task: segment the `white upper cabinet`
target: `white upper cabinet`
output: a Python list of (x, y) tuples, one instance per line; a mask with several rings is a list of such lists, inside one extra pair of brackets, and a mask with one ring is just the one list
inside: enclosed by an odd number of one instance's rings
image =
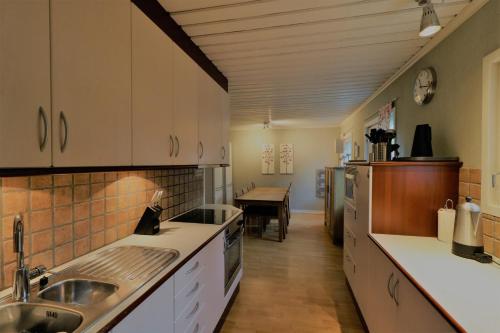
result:
[(198, 77), (197, 73), (199, 69), (198, 65), (183, 51), (177, 45), (173, 44), (173, 76), (174, 80), (173, 89), (174, 129), (174, 159), (172, 164), (179, 165), (196, 165), (198, 161), (197, 153), (198, 141), (198, 106), (197, 102), (198, 98)]
[(230, 149), (229, 145), (230, 141), (230, 108), (229, 95), (224, 89), (220, 88), (221, 99), (222, 123), (222, 153), (221, 157), (222, 159), (221, 164), (230, 164)]
[(49, 0), (41, 0), (21, 1), (17, 0), (0, 0), (0, 167), (47, 167), (51, 165), (51, 138), (50, 81)]
[(53, 157), (53, 166), (115, 166), (131, 164), (131, 24), (131, 2), (127, 0), (81, 0), (77, 1), (51, 0), (52, 90), (52, 115), (54, 128)]
[(199, 164), (220, 164), (222, 161), (221, 155), (222, 149), (222, 112), (221, 108), (222, 104), (220, 101), (221, 97), (220, 88), (216, 82), (205, 72), (201, 70), (199, 72), (199, 101), (198, 105), (199, 111), (198, 135), (199, 139)]
[[(132, 9), (132, 113), (133, 165), (165, 165), (172, 164), (174, 160), (174, 148), (173, 103), (173, 43), (163, 31), (159, 28), (139, 9), (133, 4)], [(192, 151), (196, 152), (195, 142)]]

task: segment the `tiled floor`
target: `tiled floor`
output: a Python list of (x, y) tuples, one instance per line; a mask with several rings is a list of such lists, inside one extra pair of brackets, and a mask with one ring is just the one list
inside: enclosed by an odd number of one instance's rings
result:
[(222, 332), (255, 333), (279, 332), (294, 333), (349, 332), (364, 332), (352, 299), (346, 286), (342, 266), (342, 250), (331, 243), (324, 228), (322, 215), (306, 214), (293, 214), (287, 239), (282, 243), (246, 237), (244, 247), (244, 277), (240, 286), (240, 291), (225, 321)]

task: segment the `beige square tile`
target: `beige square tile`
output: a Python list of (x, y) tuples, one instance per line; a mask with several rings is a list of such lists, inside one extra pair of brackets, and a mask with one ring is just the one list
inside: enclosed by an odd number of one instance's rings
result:
[(21, 191), (19, 192), (11, 192), (5, 193), (1, 196), (2, 198), (2, 209), (3, 216), (14, 215), (21, 212), (22, 214), (28, 210), (28, 201), (29, 203), (28, 197), (29, 191)]
[(2, 178), (2, 191), (5, 192), (16, 191), (21, 190), (25, 190), (29, 188), (29, 178), (27, 177), (6, 177)]
[(117, 240), (117, 232), (116, 228), (105, 229), (105, 244), (109, 244)]
[(117, 230), (117, 235), (118, 239), (122, 239), (128, 236), (128, 225), (126, 224), (120, 224), (122, 225), (118, 225)]
[(106, 183), (105, 191), (105, 195), (107, 198), (112, 197), (114, 197), (118, 195), (118, 182), (112, 182), (110, 183)]
[(74, 202), (79, 202), (88, 201), (90, 198), (90, 186), (88, 185), (78, 185), (74, 187)]
[(84, 202), (80, 204), (76, 204), (74, 207), (74, 219), (75, 221), (79, 221), (84, 219), (88, 219), (90, 216), (90, 202)]
[(494, 237), (499, 240), (500, 240), (500, 222), (495, 222), (494, 225)]
[(105, 220), (104, 216), (102, 214), (101, 216), (93, 217), (91, 219), (91, 229), (92, 233), (93, 233), (104, 230)]
[(479, 184), (481, 184), (481, 169), (470, 169), (470, 183)]
[(73, 178), (74, 184), (78, 185), (85, 184), (89, 184), (90, 182), (90, 175), (87, 173), (77, 173), (73, 175)]
[(129, 219), (129, 215), (127, 210), (122, 210), (118, 212), (118, 224), (122, 224), (127, 223)]
[(474, 199), (481, 200), (481, 185), (479, 184), (475, 184), (471, 183), (470, 186), (470, 196)]
[(108, 182), (112, 182), (117, 180), (117, 172), (106, 172), (105, 175), (105, 181)]
[(117, 202), (118, 202), (117, 198), (107, 198), (106, 201), (105, 205), (106, 207), (106, 211), (107, 213), (116, 211), (117, 206)]
[(90, 252), (90, 239), (89, 237), (85, 237), (85, 238), (75, 241), (75, 257), (79, 257)]
[(91, 235), (91, 249), (94, 250), (104, 246), (104, 231), (102, 231)]
[[(12, 216), (7, 216), (3, 217), (1, 221), (2, 223), (2, 235), (3, 239), (8, 239), (12, 238), (13, 228), (13, 223), (15, 216), (16, 215), (10, 215)], [(30, 214), (25, 213), (27, 214), (23, 214), (23, 220), (24, 224), (25, 232), (29, 232), (31, 230), (30, 215)]]
[(129, 204), (128, 199), (128, 197), (124, 195), (122, 195), (118, 197), (118, 209), (122, 210), (126, 208), (128, 208)]
[(73, 226), (70, 224), (59, 227), (54, 228), (54, 240), (55, 246), (58, 246), (72, 241), (73, 239)]
[(483, 229), (483, 233), (486, 235), (490, 236), (494, 236), (495, 235), (495, 231), (494, 228), (495, 222), (487, 218), (482, 217)]
[(63, 207), (58, 207), (54, 209), (54, 223), (57, 227), (58, 226), (66, 224), (71, 223), (73, 219), (72, 210), (72, 206), (65, 206)]
[(118, 193), (119, 191), (120, 195), (125, 194), (132, 193), (131, 182), (126, 179), (125, 179), (118, 181)]
[(485, 252), (490, 254), (494, 254), (494, 239), (491, 237), (485, 235), (483, 238), (484, 246), (484, 250)]
[(91, 182), (92, 184), (99, 183), (103, 183), (105, 181), (105, 177), (103, 172), (98, 172), (100, 173), (92, 173), (91, 176)]
[(52, 223), (53, 214), (51, 209), (45, 209), (47, 210), (43, 210), (35, 211), (31, 212), (31, 231), (34, 232), (41, 231), (47, 229), (52, 228), (53, 224)]
[(31, 179), (31, 188), (34, 189), (50, 188), (53, 184), (53, 179), (52, 175), (42, 175), (40, 176), (32, 176)]
[(56, 266), (61, 265), (73, 259), (73, 245), (72, 243), (68, 243), (66, 244), (55, 248), (54, 254), (55, 260), (55, 264)]
[(71, 204), (73, 200), (73, 194), (72, 187), (66, 186), (68, 187), (59, 187), (54, 189), (54, 204), (56, 207)]
[(91, 187), (91, 196), (93, 200), (98, 199), (104, 198), (105, 194), (105, 187), (104, 183), (100, 183), (96, 184), (92, 184)]
[(31, 240), (31, 255), (36, 254), (42, 252), (46, 250), (52, 249), (53, 245), (53, 233), (52, 229), (48, 230), (34, 233), (32, 233)]
[(39, 265), (43, 265), (50, 269), (53, 267), (53, 250), (49, 250), (49, 251), (39, 253), (32, 256), (31, 257), (31, 267), (37, 266)]
[(90, 232), (90, 225), (89, 220), (84, 220), (74, 224), (74, 235), (75, 239), (80, 239), (88, 236)]
[[(17, 267), (17, 263), (16, 262), (12, 262), (12, 263), (4, 265), (3, 267), (4, 273), (4, 287), (10, 287), (12, 286), (13, 276), (15, 271)], [(28, 257), (24, 259), (27, 260), (29, 260), (29, 255)]]
[(31, 209), (34, 210), (47, 209), (52, 207), (52, 190), (50, 189), (45, 189), (43, 190), (32, 190), (31, 193)]
[(58, 187), (63, 186), (71, 186), (73, 183), (73, 179), (72, 174), (56, 174), (58, 175), (54, 175), (54, 186)]
[(117, 225), (117, 213), (110, 213), (105, 215), (105, 227), (106, 229), (114, 227)]
[[(10, 239), (8, 240), (4, 240), (2, 243), (3, 259), (3, 264), (7, 264), (16, 260), (17, 256), (13, 249), (13, 241), (14, 240)], [(30, 246), (29, 237), (25, 235), (24, 240), (24, 244), (25, 248), (24, 249), (25, 253), (29, 255), (30, 251)]]
[(464, 197), (469, 196), (469, 183), (459, 182), (459, 195)]
[(91, 202), (91, 216), (98, 216), (104, 214), (105, 210), (105, 200), (103, 199), (99, 200), (96, 200)]

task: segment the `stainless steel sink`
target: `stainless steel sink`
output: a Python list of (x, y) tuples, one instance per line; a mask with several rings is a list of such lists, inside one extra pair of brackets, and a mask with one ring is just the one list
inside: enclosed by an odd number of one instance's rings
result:
[(179, 252), (172, 249), (136, 246), (123, 246), (102, 250), (55, 274), (50, 276), (47, 287), (39, 292), (39, 284), (32, 284), (30, 303), (19, 303), (13, 302), (10, 296), (0, 300), (0, 333), (15, 333), (95, 332), (94, 324), (100, 318), (105, 315), (161, 271), (166, 268), (178, 258)]
[(74, 311), (58, 307), (41, 304), (25, 303), (13, 303), (0, 307), (0, 332), (5, 333), (50, 333), (65, 332), (69, 333), (75, 331), (80, 325), (83, 319), (82, 315)]
[(68, 279), (60, 281), (41, 291), (38, 295), (41, 299), (69, 304), (88, 305), (99, 303), (116, 292), (120, 288), (115, 284), (87, 279)]

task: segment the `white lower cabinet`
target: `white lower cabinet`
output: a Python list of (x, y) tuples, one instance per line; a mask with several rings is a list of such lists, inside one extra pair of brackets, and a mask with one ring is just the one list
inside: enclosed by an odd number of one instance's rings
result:
[(156, 333), (192, 333), (213, 332), (224, 311), (226, 304), (224, 292), (224, 244), (223, 240), (224, 234), (220, 233), (199, 252), (185, 264), (166, 282), (134, 310), (113, 329), (112, 333), (135, 333), (139, 332)]
[(169, 333), (174, 332), (174, 279), (170, 278), (116, 326), (112, 329), (112, 333), (135, 333), (139, 332), (158, 333)]
[(372, 268), (368, 286), (363, 292), (367, 297), (356, 297), (357, 301), (363, 303), (359, 305), (370, 332), (375, 333), (426, 333), (430, 332), (437, 333), (456, 332), (446, 320), (420, 292), (374, 243), (370, 242), (368, 252)]

